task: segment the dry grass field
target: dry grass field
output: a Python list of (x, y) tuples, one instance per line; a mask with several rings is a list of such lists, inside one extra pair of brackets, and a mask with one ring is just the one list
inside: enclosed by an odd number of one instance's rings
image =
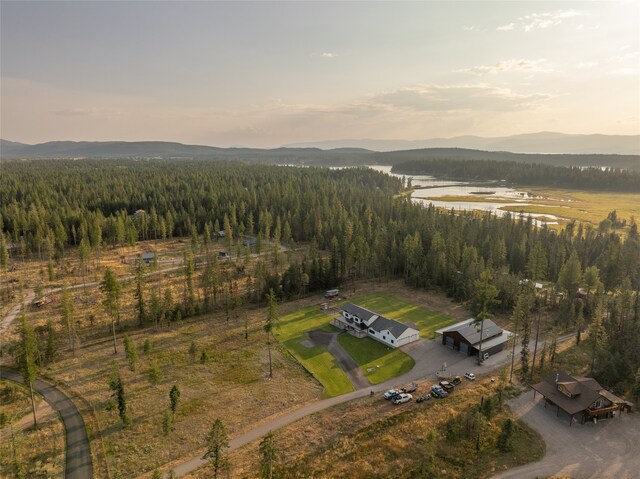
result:
[[(537, 198), (526, 201), (532, 205), (514, 206), (506, 206), (501, 209), (517, 213), (521, 212), (552, 215), (557, 216), (561, 228), (572, 220), (598, 227), (599, 223), (606, 218), (611, 211), (616, 210), (618, 218), (626, 220), (628, 226), (633, 216), (636, 220), (640, 219), (640, 194), (600, 192), (535, 187), (521, 187), (517, 189), (529, 192)], [(481, 195), (471, 197), (467, 196), (460, 197), (456, 196), (436, 197), (430, 199), (444, 201), (482, 202), (501, 203), (514, 203), (509, 199), (498, 199)], [(628, 227), (615, 230), (624, 236)]]
[(28, 391), (22, 387), (10, 381), (0, 381), (0, 415), (3, 419), (0, 428), (0, 477), (21, 477), (25, 478), (32, 477), (64, 478), (65, 449), (64, 428), (57, 414), (45, 401), (38, 397), (36, 401), (36, 412), (38, 423), (38, 429), (33, 427), (33, 419)]
[[(494, 472), (535, 460), (543, 455), (544, 447), (539, 435), (520, 422), (515, 429), (512, 452), (502, 454), (496, 447), (495, 442), (502, 423), (510, 415), (506, 409), (501, 409), (483, 429), (481, 437), (481, 451), (477, 454), (475, 437), (451, 442), (444, 437), (447, 423), (495, 392), (498, 384), (480, 380), (473, 383), (464, 383), (446, 400), (432, 399), (421, 404), (413, 402), (395, 407), (379, 395), (349, 402), (310, 416), (277, 431), (276, 442), (279, 452), (279, 466), (284, 478), (326, 478), (347, 477), (356, 479), (396, 477), (401, 478), (426, 477), (441, 475), (452, 478), (487, 478)], [(236, 478), (253, 478), (258, 476), (259, 460), (258, 441), (228, 454), (231, 465), (230, 476)], [(190, 479), (203, 479), (212, 475), (210, 467), (206, 466), (186, 477)], [(420, 383), (418, 392), (427, 390), (431, 383)]]

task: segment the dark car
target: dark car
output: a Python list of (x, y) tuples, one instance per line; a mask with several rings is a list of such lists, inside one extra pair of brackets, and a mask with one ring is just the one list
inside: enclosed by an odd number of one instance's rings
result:
[(431, 395), (427, 393), (425, 393), (420, 396), (416, 398), (416, 402), (419, 403), (431, 399)]
[(462, 381), (462, 380), (460, 376), (456, 376), (452, 379), (451, 383), (455, 386), (459, 385)]

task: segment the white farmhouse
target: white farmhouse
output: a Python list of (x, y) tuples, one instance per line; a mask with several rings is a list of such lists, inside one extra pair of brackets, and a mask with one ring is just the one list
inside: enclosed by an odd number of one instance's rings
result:
[(342, 306), (341, 315), (334, 318), (331, 324), (339, 328), (347, 331), (357, 337), (363, 337), (368, 336), (388, 346), (395, 348), (419, 340), (419, 331), (404, 324), (384, 317), (376, 313), (351, 303), (347, 303)]

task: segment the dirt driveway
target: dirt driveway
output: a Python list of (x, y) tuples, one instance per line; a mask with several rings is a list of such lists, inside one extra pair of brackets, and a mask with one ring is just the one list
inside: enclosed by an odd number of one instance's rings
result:
[(533, 401), (533, 390), (510, 401), (513, 413), (541, 434), (546, 444), (546, 454), (541, 461), (509, 470), (494, 476), (494, 479), (522, 479), (553, 476), (568, 477), (575, 479), (638, 479), (640, 475), (640, 414), (623, 414), (614, 418), (600, 421), (596, 424), (575, 422), (570, 428), (567, 416), (556, 417), (556, 409), (552, 407), (544, 408), (544, 402), (540, 395), (536, 395), (536, 402)]

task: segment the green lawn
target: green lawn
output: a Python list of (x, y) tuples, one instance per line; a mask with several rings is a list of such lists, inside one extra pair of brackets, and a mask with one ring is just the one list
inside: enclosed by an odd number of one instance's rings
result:
[(305, 347), (301, 343), (307, 339), (304, 333), (312, 330), (333, 328), (329, 324), (331, 317), (321, 312), (317, 306), (305, 308), (280, 318), (278, 327), (274, 328), (275, 336), (287, 349), (324, 387), (324, 395), (328, 397), (340, 395), (354, 390), (353, 386), (334, 358), (324, 347), (318, 346), (310, 348)]
[[(275, 336), (296, 359), (324, 386), (324, 395), (328, 397), (340, 395), (354, 390), (350, 381), (331, 354), (324, 348), (319, 346), (308, 348), (300, 344), (307, 339), (304, 333), (318, 329), (335, 330), (330, 324), (331, 316), (325, 314), (315, 305), (281, 317), (278, 326), (274, 330)], [(343, 333), (339, 338), (340, 343), (360, 366), (363, 373), (373, 385), (401, 375), (412, 369), (415, 363), (411, 357), (399, 349), (390, 349), (383, 344), (370, 338), (359, 339)], [(353, 297), (349, 301), (400, 322), (411, 322), (419, 329), (421, 337), (432, 338), (435, 330), (455, 322), (452, 318), (415, 305), (387, 294), (376, 293)]]
[(403, 323), (410, 322), (416, 325), (420, 332), (420, 337), (433, 339), (436, 330), (456, 322), (456, 320), (445, 315), (415, 305), (390, 295), (378, 293), (372, 293), (351, 298), (347, 301)]
[(341, 334), (338, 339), (340, 343), (343, 347), (359, 365), (366, 378), (373, 384), (377, 384), (401, 375), (411, 370), (416, 363), (409, 355), (398, 349), (392, 349), (377, 341), (369, 337), (361, 338), (357, 338), (349, 334)]

